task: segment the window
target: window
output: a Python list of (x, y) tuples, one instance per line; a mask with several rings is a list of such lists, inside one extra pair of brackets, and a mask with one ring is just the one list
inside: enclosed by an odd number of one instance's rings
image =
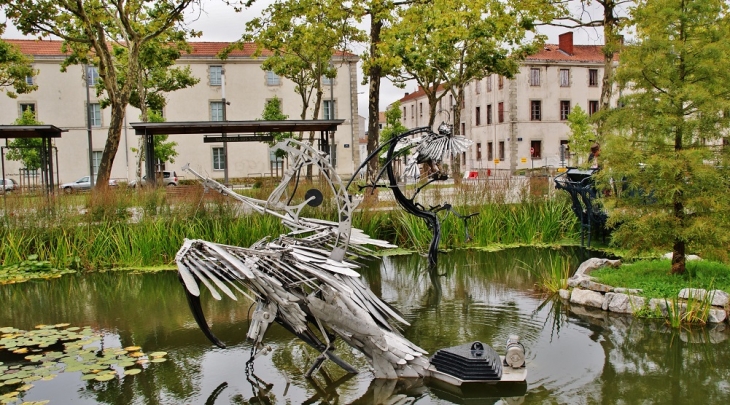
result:
[(504, 85), (504, 77), (500, 75), (498, 77), (498, 89), (503, 89)]
[(539, 100), (531, 100), (530, 103), (530, 117), (531, 121), (541, 121), (541, 101)]
[(323, 103), (323, 119), (326, 120), (330, 120), (335, 119), (335, 109), (336, 101), (332, 100), (324, 100)]
[(415, 105), (411, 105), (411, 118), (413, 119), (415, 116)]
[(599, 107), (599, 102), (596, 100), (593, 100), (589, 101), (589, 116), (591, 116), (598, 111)]
[(477, 143), (476, 146), (476, 160), (481, 162), (482, 158), (481, 143)]
[(486, 116), (487, 125), (491, 125), (493, 123), (492, 120), (492, 105), (490, 104), (487, 105)]
[(266, 82), (267, 86), (277, 86), (281, 84), (281, 80), (279, 76), (272, 71), (266, 71)]
[(101, 151), (92, 151), (92, 164), (94, 179), (98, 175), (98, 171), (102, 157), (103, 152)]
[(210, 102), (210, 120), (213, 121), (223, 121), (223, 102), (221, 101), (213, 101), (215, 102)]
[(212, 147), (213, 159), (213, 170), (225, 170), (225, 162), (224, 147)]
[(597, 87), (598, 85), (598, 70), (596, 69), (589, 69), (589, 86), (593, 87)]
[(19, 110), (19, 114), (22, 118), (23, 113), (27, 110), (29, 110), (35, 114), (36, 112), (36, 107), (35, 103), (20, 103), (19, 106), (20, 112)]
[(486, 81), (487, 92), (491, 92), (492, 90), (492, 76), (490, 75), (491, 76), (487, 76)]
[(569, 145), (570, 141), (568, 140), (560, 140), (561, 159), (565, 160), (566, 159), (570, 158), (570, 150)]
[(487, 147), (487, 159), (490, 161), (494, 160), (493, 159), (493, 144), (492, 142), (488, 142)]
[(461, 123), (461, 130), (460, 135), (465, 135), (465, 123)]
[(464, 109), (465, 107), (465, 98), (462, 96), (461, 100), (460, 109)]
[(503, 123), (504, 121), (504, 104), (503, 102), (499, 102), (498, 105), (498, 123)]
[(540, 86), (540, 69), (538, 68), (531, 68), (530, 71), (530, 86)]
[(29, 75), (25, 77), (25, 81), (27, 85), (31, 85), (31, 87), (34, 83), (34, 77)]
[(327, 86), (333, 85), (334, 81), (334, 78), (330, 78), (326, 76), (322, 76), (322, 85)]
[(210, 66), (209, 69), (209, 85), (214, 86), (221, 86), (222, 84), (222, 78), (223, 70), (222, 66)]
[(278, 173), (279, 171), (283, 169), (283, 158), (280, 158), (276, 156), (276, 150), (272, 149), (269, 149), (270, 163), (270, 165), (271, 171), (275, 171)]
[(423, 115), (423, 103), (421, 103), (423, 102), (419, 103), (419, 116), (422, 117)]
[(476, 126), (480, 126), (481, 124), (481, 119), (480, 115), (481, 115), (480, 107), (476, 107), (475, 114), (475, 124)]
[(505, 160), (505, 143), (504, 141), (500, 141), (499, 144), (499, 158), (501, 161)]
[(92, 127), (102, 127), (102, 121), (100, 105), (99, 103), (91, 103), (90, 106), (88, 113), (89, 113), (89, 117), (90, 123)]
[(570, 70), (568, 69), (560, 69), (560, 87), (569, 87), (570, 85)]
[(541, 141), (539, 140), (532, 140), (530, 146), (531, 144), (531, 156), (533, 159), (537, 159), (541, 158)]
[(560, 120), (567, 120), (570, 113), (571, 108), (569, 100), (561, 100), (560, 103)]
[(86, 78), (87, 86), (92, 87), (90, 86), (95, 86), (99, 78), (98, 69), (94, 66), (87, 66), (86, 69)]
[(464, 165), (466, 164), (466, 152), (462, 152), (461, 160), (461, 164)]
[(480, 94), (481, 92), (481, 81), (477, 80), (479, 81), (475, 81), (475, 92), (476, 94)]
[(452, 95), (449, 95), (449, 106), (452, 110), (454, 105), (453, 97)]
[(403, 121), (405, 121), (407, 116), (407, 111), (406, 107), (403, 107), (403, 113), (402, 117)]

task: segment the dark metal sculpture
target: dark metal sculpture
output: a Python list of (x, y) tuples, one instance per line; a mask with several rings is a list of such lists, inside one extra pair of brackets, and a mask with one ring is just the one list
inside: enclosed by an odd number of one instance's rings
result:
[(597, 229), (605, 234), (605, 227), (608, 216), (603, 210), (599, 209), (596, 205), (597, 194), (594, 176), (599, 169), (593, 168), (586, 169), (570, 168), (567, 171), (556, 176), (554, 180), (556, 188), (564, 190), (570, 195), (572, 204), (572, 210), (580, 222), (581, 228), (581, 246), (584, 246), (584, 242), (587, 234), (587, 247), (590, 247), (591, 241), (592, 230)]

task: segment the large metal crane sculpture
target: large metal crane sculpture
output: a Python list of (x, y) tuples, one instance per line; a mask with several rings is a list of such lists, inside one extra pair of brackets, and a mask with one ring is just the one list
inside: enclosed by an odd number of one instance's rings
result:
[[(327, 156), (304, 143), (289, 139), (276, 146), (288, 153), (290, 164), (279, 185), (265, 201), (243, 196), (187, 167), (206, 187), (228, 195), (257, 212), (278, 217), (291, 231), (274, 239), (265, 238), (246, 248), (218, 244), (201, 240), (185, 240), (175, 259), (193, 315), (205, 335), (218, 347), (226, 347), (211, 331), (203, 314), (199, 297), (201, 282), (217, 300), (222, 298), (220, 291), (236, 301), (233, 289), (250, 298), (256, 305), (246, 337), (253, 341), (251, 358), (246, 367), (260, 354), (270, 350), (262, 342), (270, 323), (276, 322), (322, 353), (307, 372), (308, 377), (328, 358), (351, 374), (358, 372), (333, 352), (333, 341), (337, 337), (364, 354), (371, 363), (375, 377), (388, 379), (430, 376), (459, 385), (470, 377), (444, 373), (455, 361), (470, 370), (485, 376), (482, 380), (499, 381), (503, 379), (502, 362), (491, 347), (475, 341), (467, 351), (460, 347), (439, 350), (430, 361), (425, 351), (401, 335), (396, 325), (408, 325), (404, 318), (369, 290), (355, 271), (359, 266), (354, 260), (373, 253), (364, 245), (395, 247), (387, 242), (370, 238), (352, 225), (353, 212), (360, 200), (351, 196), (332, 167)], [(389, 185), (400, 204), (410, 213), (426, 219), (434, 234), (429, 251), (429, 263), (435, 267), (440, 228), (437, 211), (452, 209), (448, 203), (427, 209), (400, 191), (392, 165), (397, 150), (416, 148), (407, 167), (412, 173), (414, 165), (423, 162), (436, 169), (445, 153), (460, 154), (470, 143), (462, 137), (451, 137), (450, 126), (442, 125), (438, 135), (424, 127), (404, 133), (382, 146), (367, 159), (373, 158), (388, 145), (387, 162), (377, 179), (387, 170)], [(317, 166), (324, 176), (337, 204), (339, 222), (333, 222), (301, 217), (304, 206), (318, 206), (324, 198), (319, 190), (307, 190), (304, 202), (292, 204), (301, 169), (309, 165)], [(518, 353), (509, 347), (515, 360), (509, 364), (516, 370), (524, 365), (524, 351)], [(418, 189), (416, 194), (430, 182), (444, 180), (439, 172)], [(515, 375), (524, 381), (524, 373), (511, 373), (510, 381), (515, 381)], [(424, 138), (411, 139), (407, 136), (424, 133)], [(293, 181), (294, 188), (289, 197), (285, 195)]]
[[(364, 285), (355, 269), (360, 267), (347, 256), (363, 256), (371, 253), (364, 245), (395, 247), (386, 242), (369, 238), (361, 231), (351, 227), (352, 213), (359, 200), (350, 198), (326, 156), (309, 145), (289, 139), (277, 146), (288, 152), (291, 164), (280, 184), (266, 201), (241, 196), (221, 184), (186, 167), (208, 187), (229, 195), (257, 212), (279, 217), (292, 231), (273, 240), (264, 239), (247, 248), (223, 245), (200, 240), (186, 240), (175, 259), (196, 321), (209, 339), (218, 346), (225, 347), (213, 334), (206, 322), (199, 301), (200, 283), (204, 284), (216, 300), (221, 298), (220, 291), (234, 300), (233, 288), (256, 302), (256, 308), (246, 336), (254, 342), (252, 351), (267, 350), (262, 341), (269, 325), (275, 321), (323, 354), (308, 371), (310, 375), (327, 357), (349, 372), (357, 371), (333, 353), (333, 340), (338, 337), (365, 354), (372, 364), (376, 378), (422, 377), (429, 365), (425, 351), (401, 336), (394, 322), (409, 325), (400, 315), (377, 297)], [(323, 172), (336, 198), (339, 214), (338, 223), (300, 217), (300, 211), (307, 205), (318, 205), (322, 200), (322, 193), (316, 190), (307, 191), (304, 202), (295, 205), (283, 196), (289, 182), (297, 181), (300, 170), (308, 165), (316, 165)], [(241, 287), (245, 287), (252, 295), (247, 294)]]

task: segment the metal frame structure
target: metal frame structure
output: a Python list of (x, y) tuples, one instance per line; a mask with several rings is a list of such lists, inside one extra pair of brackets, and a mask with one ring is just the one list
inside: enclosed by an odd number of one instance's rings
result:
[[(145, 137), (145, 168), (147, 179), (152, 179), (152, 184), (156, 182), (155, 173), (154, 146), (153, 137), (157, 135), (172, 135), (195, 134), (208, 135), (227, 134), (224, 136), (209, 136), (204, 139), (203, 143), (256, 142), (271, 141), (272, 137), (267, 133), (276, 132), (292, 133), (297, 132), (320, 132), (320, 149), (324, 152), (329, 153), (330, 137), (334, 137), (334, 133), (339, 125), (343, 124), (345, 120), (293, 120), (271, 121), (207, 121), (185, 122), (139, 122), (130, 124), (135, 130), (136, 135)], [(226, 157), (225, 167), (228, 167), (227, 156)]]
[[(34, 125), (30, 126), (8, 125), (0, 125), (0, 138), (10, 139), (27, 138), (39, 138), (42, 140), (41, 151), (41, 168), (42, 180), (48, 195), (53, 194), (55, 191), (52, 147), (51, 138), (60, 138), (62, 133), (69, 131), (52, 125)], [(0, 154), (0, 160), (2, 163), (2, 178), (5, 178), (4, 150), (5, 146)]]

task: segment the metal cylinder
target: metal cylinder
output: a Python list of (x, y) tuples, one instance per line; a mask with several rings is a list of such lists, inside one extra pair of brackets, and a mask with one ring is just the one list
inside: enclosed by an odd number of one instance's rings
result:
[(523, 345), (519, 341), (519, 336), (515, 335), (510, 335), (506, 343), (505, 363), (513, 368), (519, 368), (525, 365), (525, 350)]

